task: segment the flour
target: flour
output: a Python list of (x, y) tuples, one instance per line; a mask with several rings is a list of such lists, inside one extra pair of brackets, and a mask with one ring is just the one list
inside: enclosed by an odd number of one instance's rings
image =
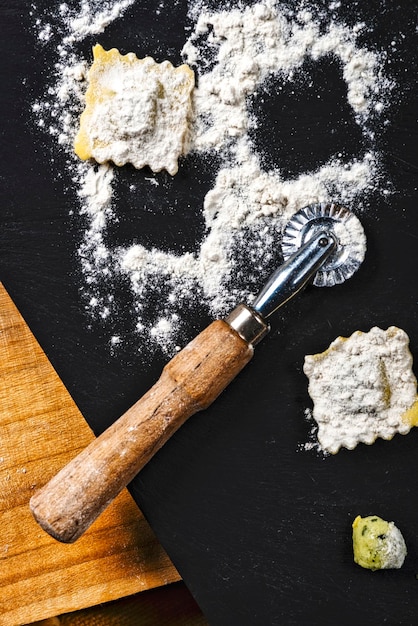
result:
[(408, 411), (417, 403), (417, 382), (412, 370), (412, 356), (408, 348), (409, 340), (407, 335), (403, 330), (393, 327), (383, 330), (374, 326), (368, 333), (356, 332), (347, 339), (338, 337), (323, 354), (305, 356), (304, 371), (309, 379), (309, 393), (314, 403), (313, 416), (318, 425), (318, 441), (323, 449), (333, 454), (337, 452), (342, 446), (352, 450), (360, 442), (371, 444), (379, 437), (390, 440), (396, 433), (407, 434), (413, 424), (407, 419)]
[[(96, 167), (86, 167), (84, 174), (80, 178), (80, 187), (78, 192), (81, 208), (80, 213), (87, 216), (89, 225), (84, 234), (83, 241), (79, 249), (83, 272), (87, 284), (94, 285), (102, 278), (109, 278), (111, 273), (110, 252), (104, 242), (104, 235), (109, 220), (114, 218), (112, 203), (113, 198), (112, 187), (114, 172), (113, 168), (108, 165), (103, 165)], [(110, 313), (109, 304), (113, 300), (110, 294), (106, 299), (107, 303), (104, 308), (99, 306), (102, 299), (96, 296), (91, 296), (90, 305), (93, 310), (101, 310), (100, 315), (102, 319), (107, 317)]]
[[(115, 189), (119, 179), (119, 172), (110, 166), (81, 163), (74, 157), (72, 147), (84, 101), (88, 63), (76, 53), (75, 43), (92, 34), (99, 34), (113, 19), (120, 18), (133, 2), (83, 2), (78, 10), (59, 4), (54, 20), (41, 18), (35, 6), (32, 12), (41, 45), (53, 42), (57, 53), (55, 76), (44, 99), (34, 103), (33, 112), (39, 127), (54, 137), (66, 156), (67, 167), (80, 200), (80, 212), (86, 222), (79, 253), (84, 283), (82, 293), (93, 323), (112, 319), (113, 349), (122, 343), (127, 331), (118, 327), (116, 285), (122, 279), (130, 285), (136, 319), (134, 328), (140, 348), (157, 346), (170, 355), (177, 349), (183, 330), (183, 312), (197, 302), (213, 316), (223, 315), (239, 301), (250, 301), (265, 278), (266, 266), (276, 261), (271, 250), (277, 249), (283, 227), (293, 213), (307, 204), (334, 200), (361, 211), (364, 197), (379, 187), (384, 191), (379, 154), (374, 141), (376, 129), (385, 124), (385, 110), (392, 85), (382, 73), (384, 54), (358, 46), (358, 38), (367, 31), (367, 25), (348, 26), (335, 20), (332, 6), (321, 11), (304, 2), (290, 10), (270, 0), (261, 0), (250, 7), (208, 11), (204, 2), (189, 2), (189, 17), (196, 23), (183, 48), (183, 59), (195, 69), (198, 83), (193, 95), (194, 117), (189, 129), (187, 149), (191, 160), (197, 155), (210, 159), (216, 154), (217, 171), (213, 188), (205, 196), (202, 211), (206, 232), (194, 252), (175, 253), (127, 241), (124, 246), (113, 247), (106, 236), (110, 225), (119, 219)], [(305, 62), (315, 63), (330, 56), (338, 62), (347, 88), (346, 98), (356, 124), (364, 140), (364, 153), (349, 160), (339, 151), (317, 168), (289, 179), (282, 174), (281, 163), (267, 172), (251, 138), (260, 123), (249, 104), (249, 97), (257, 92), (269, 78), (274, 78), (278, 86), (294, 85), (295, 90), (302, 88), (297, 84)], [(150, 312), (146, 301), (153, 289), (159, 292), (159, 311)], [(141, 185), (162, 185), (157, 177), (141, 178)], [(235, 280), (242, 271), (244, 255), (246, 281)], [(164, 10), (161, 3), (155, 13)]]
[(38, 31), (38, 37), (40, 41), (47, 42), (56, 34), (58, 29), (61, 39), (59, 50), (61, 56), (65, 56), (69, 46), (91, 35), (102, 33), (109, 24), (121, 17), (128, 8), (133, 4), (136, 0), (120, 0), (116, 2), (109, 0), (82, 0), (78, 9), (74, 9), (66, 2), (60, 3), (57, 8), (57, 21), (53, 24), (45, 22), (43, 18), (38, 16), (39, 11), (36, 3), (32, 4), (32, 14), (35, 18), (35, 26)]
[[(255, 91), (269, 75), (280, 76), (281, 81), (292, 81), (295, 73), (308, 58), (316, 61), (331, 54), (341, 62), (344, 79), (347, 85), (347, 99), (357, 117), (360, 124), (368, 118), (373, 107), (382, 107), (383, 86), (388, 87), (387, 82), (379, 76), (379, 56), (356, 46), (356, 38), (364, 26), (359, 25), (353, 29), (331, 23), (325, 33), (321, 32), (320, 24), (314, 21), (311, 13), (301, 10), (293, 21), (276, 6), (275, 0), (266, 0), (243, 10), (236, 9), (211, 13), (201, 13), (196, 24), (195, 31), (183, 48), (184, 59), (193, 66), (202, 61), (201, 42), (202, 36), (206, 36), (211, 48), (217, 49), (217, 62), (212, 70), (200, 76), (199, 87), (195, 94), (195, 108), (198, 113), (193, 143), (197, 149), (213, 148), (218, 150), (233, 138), (244, 137), (249, 125), (249, 115), (245, 101), (247, 96)], [(203, 55), (203, 65), (207, 61)]]

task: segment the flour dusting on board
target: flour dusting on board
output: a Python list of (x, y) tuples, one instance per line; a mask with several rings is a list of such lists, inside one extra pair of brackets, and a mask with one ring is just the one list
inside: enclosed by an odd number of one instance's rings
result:
[[(108, 227), (118, 221), (118, 200), (115, 190), (121, 174), (115, 166), (80, 162), (73, 154), (73, 143), (84, 102), (86, 75), (90, 59), (81, 57), (76, 44), (94, 34), (99, 35), (114, 19), (121, 19), (134, 1), (102, 2), (85, 0), (77, 10), (62, 2), (53, 16), (46, 16), (33, 4), (32, 15), (39, 43), (57, 52), (47, 93), (32, 106), (35, 123), (53, 137), (64, 156), (78, 200), (77, 212), (85, 220), (78, 253), (83, 281), (81, 291), (93, 324), (112, 322), (108, 340), (111, 350), (116, 351), (128, 335), (126, 328), (118, 327), (118, 285), (129, 285), (136, 320), (128, 338), (136, 342), (141, 352), (151, 354), (153, 347), (171, 355), (184, 340), (184, 311), (197, 304), (213, 315), (223, 315), (239, 301), (250, 301), (265, 278), (265, 268), (273, 261), (270, 242), (279, 240), (284, 225), (292, 214), (307, 204), (334, 199), (357, 211), (364, 209), (364, 198), (379, 186), (385, 192), (375, 135), (386, 122), (385, 111), (392, 85), (382, 72), (384, 53), (366, 49), (357, 42), (367, 30), (367, 24), (348, 26), (336, 20), (332, 3), (321, 11), (305, 2), (290, 9), (270, 0), (263, 0), (248, 7), (222, 8), (222, 2), (214, 12), (202, 1), (189, 2), (189, 17), (193, 26), (184, 39), (183, 60), (195, 71), (197, 84), (193, 94), (194, 118), (191, 125), (187, 159), (204, 158), (215, 167), (215, 183), (205, 197), (202, 209), (204, 233), (193, 252), (171, 252), (131, 240), (117, 246), (107, 239)], [(345, 103), (361, 138), (361, 148), (353, 158), (344, 154), (343, 146), (324, 162), (295, 176), (285, 175), (282, 162), (266, 169), (255, 138), (263, 122), (252, 103), (262, 92), (269, 80), (274, 80), (276, 89), (303, 90), (304, 70), (330, 58), (337, 62), (346, 90)], [(139, 180), (149, 196), (153, 188), (165, 192), (164, 179), (147, 175)], [(151, 310), (146, 301), (152, 292), (158, 292), (159, 306)], [(246, 285), (235, 279), (241, 270), (243, 255), (246, 263)], [(165, 8), (162, 2), (155, 10), (157, 16)], [(157, 52), (151, 48), (147, 53), (151, 56)]]

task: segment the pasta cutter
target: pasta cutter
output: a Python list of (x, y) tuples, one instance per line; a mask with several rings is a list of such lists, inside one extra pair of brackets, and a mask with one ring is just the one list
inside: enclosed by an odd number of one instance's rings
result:
[(144, 466), (177, 429), (193, 414), (208, 407), (252, 358), (254, 347), (269, 331), (269, 317), (280, 307), (310, 282), (320, 286), (330, 286), (343, 282), (357, 270), (363, 260), (365, 249), (365, 235), (360, 222), (349, 210), (332, 203), (312, 204), (299, 211), (290, 219), (283, 233), (282, 248), (285, 261), (272, 275), (260, 293), (250, 305), (240, 304), (223, 320), (214, 321), (194, 339), (165, 366), (160, 378), (148, 392), (121, 417), (66, 466), (32, 497), (30, 504), (33, 515), (43, 529), (59, 541), (70, 543), (76, 540)]

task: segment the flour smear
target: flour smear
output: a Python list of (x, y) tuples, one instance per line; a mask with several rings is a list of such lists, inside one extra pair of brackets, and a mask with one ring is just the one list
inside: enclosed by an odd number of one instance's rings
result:
[[(76, 8), (61, 2), (52, 16), (46, 16), (33, 4), (31, 12), (38, 43), (51, 49), (51, 72), (45, 96), (32, 104), (33, 123), (53, 137), (64, 157), (79, 204), (75, 211), (85, 219), (78, 255), (82, 279), (80, 288), (92, 324), (108, 324), (110, 348), (115, 351), (128, 339), (136, 342), (145, 359), (157, 348), (171, 356), (184, 340), (185, 312), (199, 305), (213, 316), (223, 315), (240, 301), (251, 301), (265, 277), (265, 269), (273, 260), (273, 248), (290, 216), (307, 204), (333, 199), (361, 213), (367, 194), (387, 191), (375, 137), (387, 122), (386, 111), (393, 85), (382, 73), (386, 53), (366, 49), (357, 42), (368, 30), (368, 24), (346, 25), (334, 17), (338, 1), (320, 10), (306, 1), (289, 9), (271, 0), (265, 0), (243, 7), (208, 9), (204, 1), (189, 2), (189, 19), (192, 26), (184, 36), (183, 60), (195, 70), (197, 84), (193, 96), (194, 114), (188, 140), (186, 159), (205, 158), (217, 168), (215, 182), (203, 201), (202, 214), (205, 231), (194, 252), (174, 253), (129, 241), (117, 246), (107, 240), (108, 227), (119, 219), (116, 186), (121, 171), (115, 166), (80, 162), (73, 152), (73, 142), (84, 101), (88, 60), (79, 55), (77, 44), (94, 35), (100, 43), (100, 35), (113, 20), (122, 20), (134, 1), (111, 2), (84, 1)], [(278, 89), (291, 87), (303, 96), (303, 75), (307, 65), (330, 59), (337, 63), (346, 87), (346, 104), (361, 138), (362, 147), (355, 158), (346, 158), (341, 149), (315, 169), (285, 177), (282, 162), (267, 170), (253, 140), (263, 122), (250, 102), (273, 78)], [(118, 285), (128, 285), (136, 320), (128, 331), (119, 317)], [(150, 194), (157, 185), (160, 192), (164, 185), (160, 177), (137, 172)], [(158, 291), (158, 307), (148, 307), (149, 295)], [(245, 257), (246, 283), (236, 281)], [(157, 15), (169, 9), (164, 1), (151, 10)]]

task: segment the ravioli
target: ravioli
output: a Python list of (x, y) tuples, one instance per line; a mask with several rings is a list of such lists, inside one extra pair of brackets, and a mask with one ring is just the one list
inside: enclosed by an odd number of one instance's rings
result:
[(80, 126), (74, 142), (75, 153), (83, 160), (92, 159), (99, 163), (112, 162), (119, 167), (129, 162), (138, 170), (148, 165), (154, 173), (165, 169), (173, 176), (178, 170), (178, 158), (187, 151), (187, 133), (192, 112), (191, 97), (194, 86), (194, 72), (185, 64), (176, 68), (168, 60), (157, 64), (150, 56), (139, 60), (133, 52), (123, 55), (115, 48), (107, 51), (98, 43), (93, 48), (93, 62), (88, 72), (88, 86), (85, 97), (85, 108), (80, 118)]
[(399, 529), (395, 526), (394, 522), (388, 522), (377, 516), (368, 516), (364, 518), (357, 516), (353, 523), (353, 545), (354, 561), (362, 567), (374, 571), (381, 569), (399, 569), (403, 565), (407, 552), (405, 541)]

